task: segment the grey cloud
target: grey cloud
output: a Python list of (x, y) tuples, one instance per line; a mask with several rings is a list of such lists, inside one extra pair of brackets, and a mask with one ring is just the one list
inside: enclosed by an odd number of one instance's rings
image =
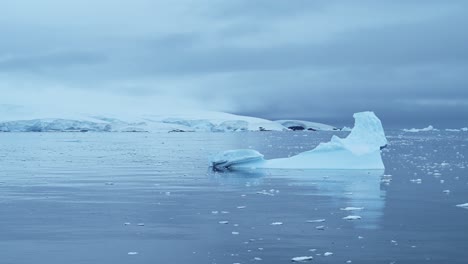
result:
[(0, 43), (0, 82), (0, 93), (5, 94), (11, 89), (30, 91), (53, 84), (61, 89), (124, 95), (135, 98), (164, 95), (189, 99), (217, 110), (264, 116), (270, 118), (302, 118), (326, 121), (346, 122), (354, 111), (373, 109), (395, 124), (438, 122), (462, 123), (468, 112), (466, 104), (440, 104), (435, 100), (467, 100), (468, 34), (464, 29), (468, 24), (466, 14), (468, 4), (463, 1), (444, 2), (440, 1), (305, 1), (208, 1), (175, 3), (170, 1), (128, 1), (119, 6), (110, 1), (103, 1), (96, 10), (112, 9), (108, 12), (91, 12), (78, 2), (73, 2), (77, 12), (55, 10), (48, 15), (48, 8), (61, 1), (42, 2), (37, 13), (29, 11), (30, 20), (19, 13), (12, 12), (0, 19), (0, 34), (4, 37)]

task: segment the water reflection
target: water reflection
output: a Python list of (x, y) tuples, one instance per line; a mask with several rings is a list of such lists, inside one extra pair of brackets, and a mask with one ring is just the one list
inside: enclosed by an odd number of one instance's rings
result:
[[(332, 212), (339, 210), (344, 216), (351, 215), (357, 215), (363, 218), (359, 220), (352, 221), (357, 228), (378, 229), (383, 215), (385, 205), (386, 191), (381, 188), (381, 180), (384, 174), (384, 170), (297, 170), (265, 169), (254, 169), (256, 170), (232, 171), (212, 174), (214, 179), (224, 185), (253, 186), (262, 185), (267, 179), (276, 181), (288, 186), (300, 186), (308, 188), (289, 188), (289, 191), (299, 195), (328, 196), (330, 203), (319, 205), (327, 208)], [(362, 210), (341, 210), (347, 207), (362, 208)], [(315, 207), (318, 205), (311, 205)]]

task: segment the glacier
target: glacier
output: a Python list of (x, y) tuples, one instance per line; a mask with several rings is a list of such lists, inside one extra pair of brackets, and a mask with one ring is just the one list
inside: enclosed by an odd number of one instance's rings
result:
[[(128, 113), (124, 112), (114, 113), (96, 113), (92, 114), (71, 112), (30, 107), (0, 105), (0, 132), (122, 132), (232, 132), (255, 131), (285, 131), (290, 129), (278, 122), (261, 118), (210, 111), (169, 109), (155, 113)], [(332, 130), (336, 128), (323, 124), (309, 122), (306, 126), (311, 127), (315, 130)]]
[(212, 157), (211, 162), (212, 167), (216, 170), (231, 170), (268, 169), (346, 169), (381, 170), (385, 169), (381, 156), (381, 149), (387, 145), (387, 140), (380, 119), (372, 112), (368, 111), (354, 114), (355, 124), (350, 133), (346, 138), (341, 138), (334, 135), (329, 142), (321, 143), (315, 148), (291, 157), (267, 160), (263, 158), (263, 155), (253, 150), (230, 150), (216, 154)]
[[(0, 107), (0, 132), (117, 132), (232, 132), (255, 131), (285, 131), (290, 129), (277, 122), (261, 118), (230, 114), (222, 112), (204, 111), (191, 111), (187, 113), (135, 114), (92, 114), (70, 113), (63, 112), (59, 113), (42, 112), (34, 110), (26, 113), (21, 112), (19, 113), (4, 111)], [(336, 128), (323, 124), (319, 126), (314, 126), (314, 130), (332, 130)]]

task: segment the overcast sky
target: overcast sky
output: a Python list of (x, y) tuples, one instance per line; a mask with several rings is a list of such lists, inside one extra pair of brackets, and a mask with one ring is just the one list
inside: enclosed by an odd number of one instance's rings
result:
[(264, 117), (272, 119), (296, 118), (323, 121), (339, 125), (352, 122), (351, 113), (363, 110), (374, 110), (386, 124), (397, 126), (419, 126), (431, 124), (449, 127), (468, 126), (468, 1), (395, 0), (391, 1), (275, 0), (166, 0), (0, 0), (0, 104), (17, 105), (56, 105), (96, 111), (100, 108), (137, 107), (149, 112), (164, 108), (203, 108)]

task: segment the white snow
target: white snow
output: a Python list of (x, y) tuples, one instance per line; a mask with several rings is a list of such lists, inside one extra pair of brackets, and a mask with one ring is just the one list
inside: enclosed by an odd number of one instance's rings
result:
[(305, 130), (324, 131), (330, 131), (339, 130), (338, 128), (328, 125), (320, 123), (307, 121), (297, 120), (277, 120), (273, 122), (275, 122), (285, 127), (292, 129), (303, 128), (300, 130)]
[[(373, 112), (354, 113), (355, 125), (350, 134), (345, 138), (340, 138), (334, 135), (329, 142), (319, 144), (316, 148), (288, 158), (282, 158), (269, 160), (265, 160), (261, 154), (252, 150), (233, 150), (222, 152), (217, 155), (211, 160), (215, 169), (245, 169), (264, 168), (287, 169), (374, 169), (383, 170), (384, 166), (381, 156), (380, 149), (388, 144), (381, 122)], [(233, 161), (229, 160), (228, 157), (233, 157)]]
[(275, 122), (260, 118), (236, 115), (221, 112), (201, 111), (191, 111), (187, 113), (171, 113), (167, 111), (163, 113), (153, 113), (149, 114), (145, 113), (120, 114), (110, 113), (95, 113), (91, 114), (60, 111), (48, 111), (41, 109), (22, 107), (13, 108), (9, 107), (0, 107), (0, 132), (74, 132), (79, 131), (108, 132), (167, 132), (171, 131), (178, 132), (228, 132), (251, 131), (270, 130), (279, 131), (288, 130), (287, 128)]
[(420, 132), (435, 131), (439, 131), (436, 129), (431, 125), (430, 125), (427, 127), (419, 129), (415, 128), (407, 129), (403, 129), (404, 132), (414, 132), (412, 133)]
[(294, 262), (303, 262), (310, 261), (314, 258), (311, 256), (301, 256), (299, 257), (295, 257), (291, 259), (293, 263)]

